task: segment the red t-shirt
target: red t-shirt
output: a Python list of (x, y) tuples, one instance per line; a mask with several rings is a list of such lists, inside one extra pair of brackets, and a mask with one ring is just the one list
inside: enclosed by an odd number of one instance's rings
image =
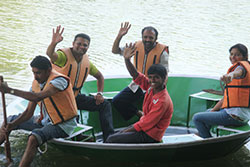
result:
[(166, 130), (170, 123), (173, 111), (173, 104), (167, 90), (165, 89), (155, 94), (153, 94), (153, 90), (152, 92), (147, 76), (146, 78), (143, 74), (139, 73), (138, 77), (133, 81), (140, 86), (143, 90), (147, 90), (147, 91), (144, 98), (143, 107), (144, 116), (141, 117), (140, 120), (133, 125), (137, 132), (138, 131), (143, 131), (157, 141), (161, 141), (162, 138)]

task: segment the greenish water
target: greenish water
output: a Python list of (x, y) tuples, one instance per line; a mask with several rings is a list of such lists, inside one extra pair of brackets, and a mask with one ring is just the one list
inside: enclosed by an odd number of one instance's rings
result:
[[(159, 32), (158, 41), (170, 46), (170, 73), (179, 74), (193, 74), (202, 75), (219, 76), (225, 73), (230, 65), (228, 58), (228, 51), (229, 47), (237, 43), (242, 43), (249, 47), (250, 43), (249, 37), (250, 5), (248, 0), (180, 0), (176, 1), (164, 0), (105, 0), (101, 1), (89, 0), (74, 0), (70, 1), (62, 0), (1, 0), (0, 5), (0, 73), (9, 84), (10, 86), (23, 89), (27, 89), (31, 83), (33, 78), (29, 64), (33, 57), (37, 55), (45, 55), (47, 47), (50, 42), (53, 28), (60, 24), (65, 28), (64, 35), (64, 39), (58, 46), (58, 48), (71, 46), (75, 34), (83, 32), (89, 34), (91, 38), (91, 44), (88, 52), (91, 60), (104, 75), (119, 74), (127, 74), (122, 57), (111, 53), (112, 44), (117, 34), (121, 22), (130, 21), (132, 26), (129, 32), (121, 41), (121, 45), (141, 39), (141, 29), (146, 26), (150, 25), (156, 27)], [(240, 150), (235, 154), (219, 159), (201, 162), (193, 162), (181, 164), (146, 164), (142, 163), (134, 164), (117, 164), (98, 162), (90, 162), (83, 158), (73, 155), (66, 155), (59, 150), (52, 148), (44, 155), (36, 157), (33, 166), (113, 166), (197, 166), (246, 167), (250, 166), (249, 146), (248, 145)], [(16, 167), (26, 145), (26, 137), (22, 135), (20, 141), (20, 134), (18, 133), (11, 136), (12, 149), (15, 156)], [(2, 148), (0, 151), (0, 165), (4, 167), (4, 156)], [(7, 104), (9, 104), (15, 97), (7, 95)]]

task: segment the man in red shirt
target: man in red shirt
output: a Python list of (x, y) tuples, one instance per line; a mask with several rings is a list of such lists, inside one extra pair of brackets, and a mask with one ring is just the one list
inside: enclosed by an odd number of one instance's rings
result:
[(138, 122), (129, 127), (124, 130), (110, 136), (108, 138), (106, 142), (109, 143), (153, 143), (160, 142), (166, 130), (170, 123), (173, 111), (173, 106), (172, 101), (165, 86), (167, 78), (167, 72), (165, 67), (159, 64), (155, 64), (150, 67), (147, 73), (148, 77), (137, 71), (133, 65), (130, 60), (133, 55), (134, 57), (135, 45), (131, 44), (124, 49), (124, 57), (126, 66), (130, 74), (133, 78), (133, 81), (141, 87), (141, 89), (146, 90), (146, 92), (143, 104), (143, 115)]

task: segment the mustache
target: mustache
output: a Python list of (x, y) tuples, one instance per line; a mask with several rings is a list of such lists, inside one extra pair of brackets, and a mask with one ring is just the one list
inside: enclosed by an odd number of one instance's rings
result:
[(145, 46), (149, 47), (153, 47), (154, 43), (155, 42), (148, 41), (144, 41), (146, 42), (143, 42)]
[(143, 42), (146, 44), (153, 44), (153, 42), (147, 41)]

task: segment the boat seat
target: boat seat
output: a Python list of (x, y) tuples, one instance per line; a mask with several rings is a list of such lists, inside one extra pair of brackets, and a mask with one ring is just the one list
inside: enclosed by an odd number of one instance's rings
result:
[(203, 91), (200, 92), (192, 94), (189, 95), (188, 100), (187, 115), (186, 123), (186, 127), (189, 128), (190, 124), (189, 126), (190, 117), (191, 105), (191, 100), (194, 98), (204, 100), (208, 102), (209, 101), (215, 103), (212, 105), (215, 105), (219, 100), (223, 98), (223, 96), (210, 93)]
[(167, 136), (163, 136), (161, 143), (166, 143), (168, 144), (173, 143), (184, 142), (188, 142), (200, 140), (202, 140), (204, 139), (200, 137), (195, 134), (183, 134), (181, 135), (177, 135)]
[(238, 127), (228, 126), (222, 126), (220, 125), (214, 128), (216, 128), (216, 135), (219, 136), (227, 135), (235, 133), (240, 133), (245, 132), (250, 130), (250, 127), (249, 122), (247, 125)]
[[(91, 139), (94, 139), (95, 142), (95, 137), (94, 130), (92, 126), (89, 126), (81, 124), (77, 124), (77, 126), (74, 130), (73, 134), (66, 138), (65, 139), (73, 140), (75, 141), (79, 141), (80, 138), (80, 141), (87, 141)], [(90, 131), (91, 133), (91, 135), (85, 135), (88, 133), (89, 134)]]
[[(112, 91), (108, 92), (103, 92), (103, 96), (105, 99), (112, 100), (114, 96), (115, 96), (121, 91)], [(89, 93), (89, 95), (94, 96), (98, 93), (96, 92), (91, 92), (93, 93)]]

